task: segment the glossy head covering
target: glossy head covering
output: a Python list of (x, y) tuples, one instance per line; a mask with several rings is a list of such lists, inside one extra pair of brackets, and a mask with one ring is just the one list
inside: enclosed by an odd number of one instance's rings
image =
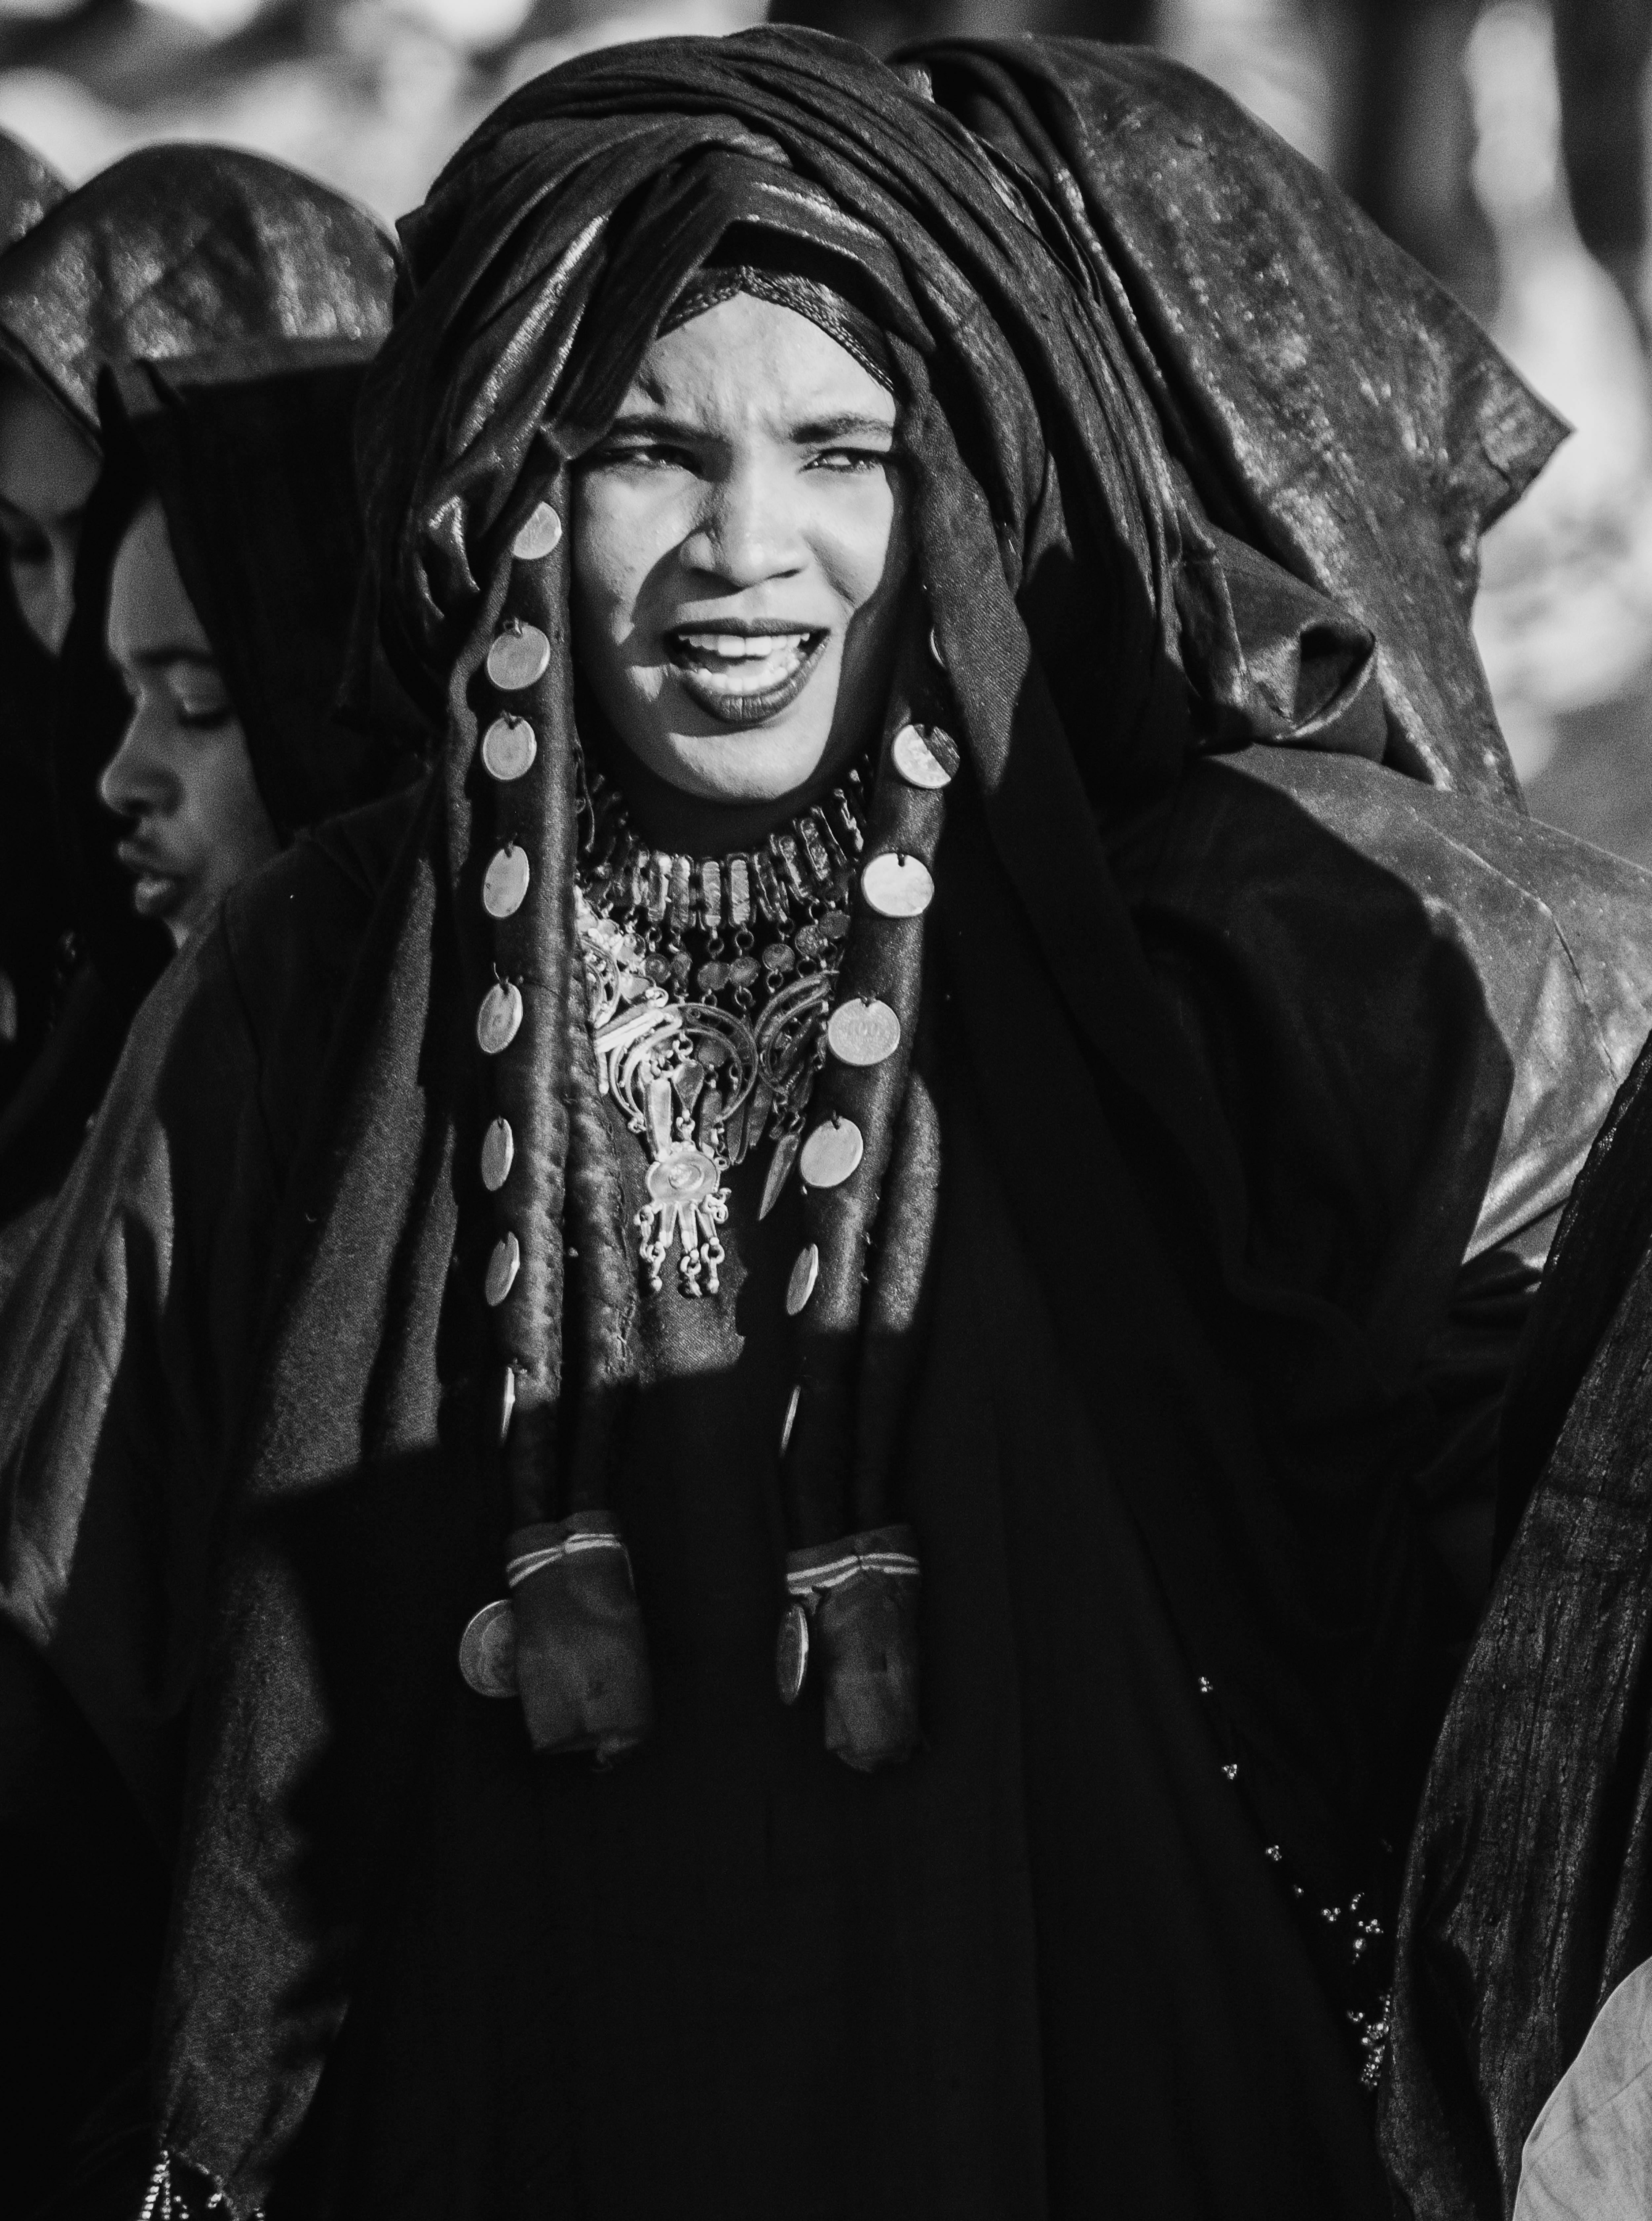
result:
[[(310, 744), (303, 804), (289, 791), (290, 752), (266, 737), (299, 697), (319, 716), (318, 669), (333, 667), (334, 641), (354, 595), (354, 493), (343, 441), (348, 410), (339, 398), (388, 324), (397, 253), (371, 215), (301, 173), (260, 157), (205, 145), (144, 148), (100, 172), (0, 259), (0, 353), (40, 382), (82, 428), (101, 440), (97, 386), (105, 369), (137, 361), (191, 364), (191, 375), (135, 381), (126, 394), (143, 429), (118, 471), (101, 483), (88, 510), (74, 618), (60, 664), (63, 714), (53, 765), (59, 844), (52, 868), (68, 885), (72, 920), (102, 985), (77, 999), (88, 1029), (78, 1043), (63, 1028), (0, 1131), (0, 1213), (47, 1190), (59, 1178), (109, 1075), (132, 1009), (172, 954), (165, 932), (131, 914), (128, 884), (113, 858), (119, 828), (96, 796), (96, 779), (118, 736), (125, 709), (102, 641), (107, 572), (127, 505), (145, 471), (163, 493), (189, 585), (234, 675), (249, 654), (260, 660), (247, 723), (273, 818), (285, 829), (360, 791), (353, 778), (323, 771)], [(335, 367), (308, 387), (302, 347), (338, 347)], [(304, 411), (340, 410), (312, 452)], [(221, 390), (202, 360), (228, 353)], [(354, 744), (339, 740), (335, 768), (351, 760)], [(294, 621), (285, 640), (272, 620), (280, 610)], [(329, 478), (317, 475), (317, 451), (329, 456)], [(290, 441), (288, 463), (272, 460)]]
[[(359, 416), (372, 585), (391, 659), (443, 737), (441, 774), (377, 912), (310, 1156), (295, 1186), (279, 1304), (242, 1458), (194, 1717), (194, 1780), (161, 2024), (163, 2134), (241, 2212), (259, 2202), (308, 2103), (350, 1979), (298, 2030), (354, 1920), (345, 1893), (308, 1918), (278, 1878), (310, 1856), (325, 1737), (295, 1742), (292, 1723), (335, 1716), (267, 1536), (275, 1503), (381, 1473), (427, 1446), (493, 1469), (501, 1579), (516, 1542), (518, 1680), (535, 1746), (623, 1749), (648, 1724), (646, 1645), (618, 1552), (563, 1542), (616, 1535), (605, 1496), (636, 1282), (591, 1051), (573, 922), (579, 775), (564, 534), (570, 466), (602, 435), (650, 340), (708, 264), (817, 275), (873, 325), (896, 387), (923, 615), (883, 718), (945, 724), (961, 766), (944, 794), (876, 772), (867, 843), (932, 866), (936, 899), (919, 919), (885, 920), (857, 899), (839, 991), (876, 992), (901, 1017), (903, 1049), (872, 1072), (831, 1071), (817, 1101), (862, 1125), (860, 1173), (803, 1204), (817, 1269), (796, 1323), (800, 1409), (782, 1468), (787, 1542), (804, 1553), (875, 1534), (899, 1516), (900, 1431), (913, 1400), (938, 1173), (936, 1103), (913, 1055), (945, 972), (995, 1167), (1075, 1373), (1105, 1404), (1107, 1454), (1191, 1650), (1217, 1677), (1253, 1751), (1261, 1826), (1322, 1877), (1374, 1776), (1367, 1507), (1394, 1442), (1387, 1380), (1405, 1374), (1415, 1289), (1350, 1289), (1344, 1305), (1287, 1257), (1266, 1276), (1253, 1261), (1241, 1155), (1147, 967), (1097, 824), (1173, 785), (1192, 751), (1250, 740), (1352, 750), (1498, 797), (1514, 792), (1467, 630), (1477, 534), (1550, 452), (1554, 426), (1467, 321), (1316, 176), (1201, 82), (1149, 57), (1060, 42), (940, 48), (897, 74), (859, 50), (804, 33), (762, 32), (591, 55), (523, 89), (479, 130), (404, 229), (412, 277)], [(911, 1627), (897, 1624), (838, 1708), (843, 1755), (857, 1765), (899, 1758), (912, 1732)], [(491, 776), (479, 742), (504, 708), (532, 725), (533, 758), (519, 778)], [(527, 896), (505, 919), (484, 910), (483, 873), (504, 843), (526, 853)], [(1030, 1080), (1005, 1046), (1038, 1042), (1037, 1092), (1060, 1109), (1058, 1173), (1029, 1136)], [(524, 688), (489, 675), (495, 641), (541, 632), (544, 672)], [(504, 1118), (515, 1154), (491, 1188), (478, 1166), (484, 1130)], [(479, 1300), (490, 1253), (514, 1242), (521, 1267), (496, 1305)], [(222, 2036), (232, 2018), (264, 2072), (226, 2074)], [(435, 1607), (407, 1640), (422, 1659), (453, 1639)], [(1438, 1241), (1449, 1279), (1473, 1222)]]
[(286, 166), (244, 152), (201, 144), (145, 147), (116, 162), (70, 196), (0, 260), (0, 353), (41, 382), (87, 435), (97, 436), (97, 377), (107, 364), (192, 356), (249, 340), (375, 338), (384, 330), (395, 251), (365, 210)]

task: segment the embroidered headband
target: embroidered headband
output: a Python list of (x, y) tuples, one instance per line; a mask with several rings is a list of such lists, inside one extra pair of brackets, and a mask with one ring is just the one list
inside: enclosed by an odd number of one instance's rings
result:
[(894, 373), (884, 335), (877, 322), (852, 303), (836, 285), (792, 268), (767, 268), (752, 260), (705, 265), (688, 280), (667, 310), (660, 327), (662, 335), (741, 293), (791, 310), (810, 321), (839, 345), (886, 391), (896, 392)]

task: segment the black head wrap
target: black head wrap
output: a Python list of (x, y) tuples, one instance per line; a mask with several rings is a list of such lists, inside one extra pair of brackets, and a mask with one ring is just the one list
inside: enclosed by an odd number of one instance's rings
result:
[[(341, 664), (360, 547), (348, 443), (351, 410), (364, 363), (387, 324), (397, 253), (372, 216), (296, 171), (235, 150), (188, 145), (142, 149), (98, 174), (0, 260), (0, 355), (39, 381), (72, 419), (100, 441), (112, 426), (120, 452), (89, 504), (77, 579), (77, 607), (55, 678), (54, 809), (32, 837), (61, 886), (85, 967), (59, 1025), (0, 1128), (0, 1216), (56, 1184), (105, 1085), (133, 1010), (172, 954), (165, 932), (132, 914), (129, 883), (112, 854), (120, 830), (95, 790), (127, 716), (103, 642), (110, 568), (122, 529), (146, 486), (160, 491), (188, 588), (225, 662), (271, 814), (284, 832), (348, 803), (377, 782), (364, 744), (324, 722)], [(135, 372), (98, 413), (99, 377), (137, 360), (180, 368)]]
[(239, 150), (192, 144), (145, 147), (116, 161), (61, 202), (0, 260), (0, 353), (40, 382), (89, 437), (97, 436), (97, 377), (107, 364), (194, 355), (248, 340), (377, 337), (384, 329), (396, 252), (366, 210), (285, 165)]
[[(916, 566), (946, 678), (909, 659), (888, 718), (933, 704), (961, 757), (946, 806), (879, 776), (867, 841), (934, 860), (939, 892), (922, 931), (896, 943), (857, 914), (842, 981), (876, 983), (916, 1032), (941, 943), (1007, 1195), (1188, 1648), (1217, 1673), (1253, 1752), (1265, 1826), (1318, 1873), (1376, 1775), (1364, 1550), (1374, 1478), (1393, 1457), (1391, 1384), (1409, 1365), (1414, 1290), (1342, 1273), (1336, 1302), (1290, 1259), (1258, 1269), (1239, 1151), (1150, 977), (1097, 824), (1173, 784), (1194, 750), (1249, 740), (1351, 750), (1494, 796), (1514, 792), (1467, 628), (1477, 535), (1550, 452), (1554, 425), (1467, 320), (1317, 178), (1198, 81), (1150, 58), (1058, 42), (938, 49), (898, 75), (858, 50), (806, 34), (763, 31), (591, 55), (523, 88), (481, 127), (403, 228), (411, 273), (359, 416), (371, 597), (398, 679), (443, 732), (441, 772), (375, 915), (294, 1194), (277, 1313), (241, 1462), (201, 1683), (161, 2046), (166, 2135), (241, 2211), (264, 2196), (345, 2007), (352, 1896), (367, 1861), (342, 1844), (386, 1806), (360, 1783), (308, 1916), (284, 1878), (314, 1855), (316, 1804), (291, 1792), (324, 1763), (341, 1696), (302, 1640), (271, 1640), (295, 1605), (272, 1507), (379, 1474), (423, 1445), (500, 1461), (499, 1530), (598, 1531), (635, 1281), (594, 1073), (573, 924), (579, 782), (565, 535), (549, 557), (513, 558), (515, 538), (543, 504), (566, 516), (569, 468), (598, 439), (673, 304), (721, 265), (817, 276), (825, 257), (876, 334), (899, 399)], [(937, 1160), (928, 1093), (891, 1060), (857, 1109), (869, 1138), (860, 1178), (807, 1201), (820, 1273), (798, 1333), (803, 1405), (785, 1469), (792, 1546), (828, 1544), (895, 1513), (901, 1369), (917, 1340)], [(536, 1742), (565, 1745), (539, 1699), (572, 1653), (613, 1671), (582, 1739), (620, 1745), (641, 1726), (646, 1677), (622, 1585), (585, 1593), (582, 1625), (538, 1610), (517, 1590), (523, 1699)], [(1033, 1035), (1086, 1198), (1082, 1252), (1025, 1135), (1025, 1093), (1004, 1071), (1004, 1023)], [(422, 1661), (453, 1640), (405, 1536), (397, 1625)], [(532, 767), (507, 785), (483, 769), (480, 737), (504, 705), (533, 725)], [(531, 625), (549, 648), (541, 679), (503, 693), (486, 670), (498, 634)], [(483, 872), (504, 841), (527, 851), (529, 894), (504, 921), (483, 911)], [(514, 1129), (511, 1170), (491, 1193), (477, 1170), (483, 1129), (502, 1115)], [(400, 1728), (374, 1736), (376, 1779), (413, 1764), (411, 1699)], [(478, 1298), (491, 1250), (510, 1237), (521, 1267), (486, 1314)], [(515, 1013), (500, 1054), (482, 1054), (479, 1015)]]

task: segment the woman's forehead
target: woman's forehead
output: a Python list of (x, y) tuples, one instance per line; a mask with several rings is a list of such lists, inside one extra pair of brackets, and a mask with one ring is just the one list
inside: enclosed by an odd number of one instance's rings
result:
[(123, 664), (178, 660), (214, 662), (213, 648), (180, 577), (163, 510), (158, 499), (152, 497), (140, 508), (122, 537), (111, 573), (107, 633), (110, 652)]
[(620, 407), (619, 422), (635, 416), (661, 416), (709, 430), (760, 429), (783, 437), (822, 422), (848, 419), (892, 428), (898, 416), (895, 397), (828, 333), (794, 310), (743, 293), (718, 303), (656, 339), (645, 355)]

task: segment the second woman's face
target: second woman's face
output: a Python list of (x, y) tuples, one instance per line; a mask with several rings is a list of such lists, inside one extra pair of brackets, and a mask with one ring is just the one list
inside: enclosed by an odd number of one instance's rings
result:
[(180, 579), (160, 504), (152, 499), (140, 510), (122, 542), (112, 572), (108, 626), (108, 647), (133, 702), (132, 715), (119, 746), (98, 781), (101, 799), (129, 824), (116, 852), (134, 881), (133, 904), (139, 915), (163, 919), (177, 947), (209, 924), (228, 889), (277, 852), (278, 839), (255, 783), (246, 738), (211, 646)]
[(732, 804), (775, 802), (835, 775), (873, 736), (882, 715), (908, 560), (893, 397), (833, 340), (795, 312), (742, 294), (660, 338), (645, 357), (610, 432), (576, 479), (572, 549), (576, 648), (582, 674), (621, 742), (660, 778), (690, 795)]
[(19, 612), (35, 638), (53, 656), (59, 653), (72, 617), (74, 572), (84, 513), (98, 473), (98, 456), (91, 441), (60, 409), (16, 371), (0, 370), (0, 542)]

